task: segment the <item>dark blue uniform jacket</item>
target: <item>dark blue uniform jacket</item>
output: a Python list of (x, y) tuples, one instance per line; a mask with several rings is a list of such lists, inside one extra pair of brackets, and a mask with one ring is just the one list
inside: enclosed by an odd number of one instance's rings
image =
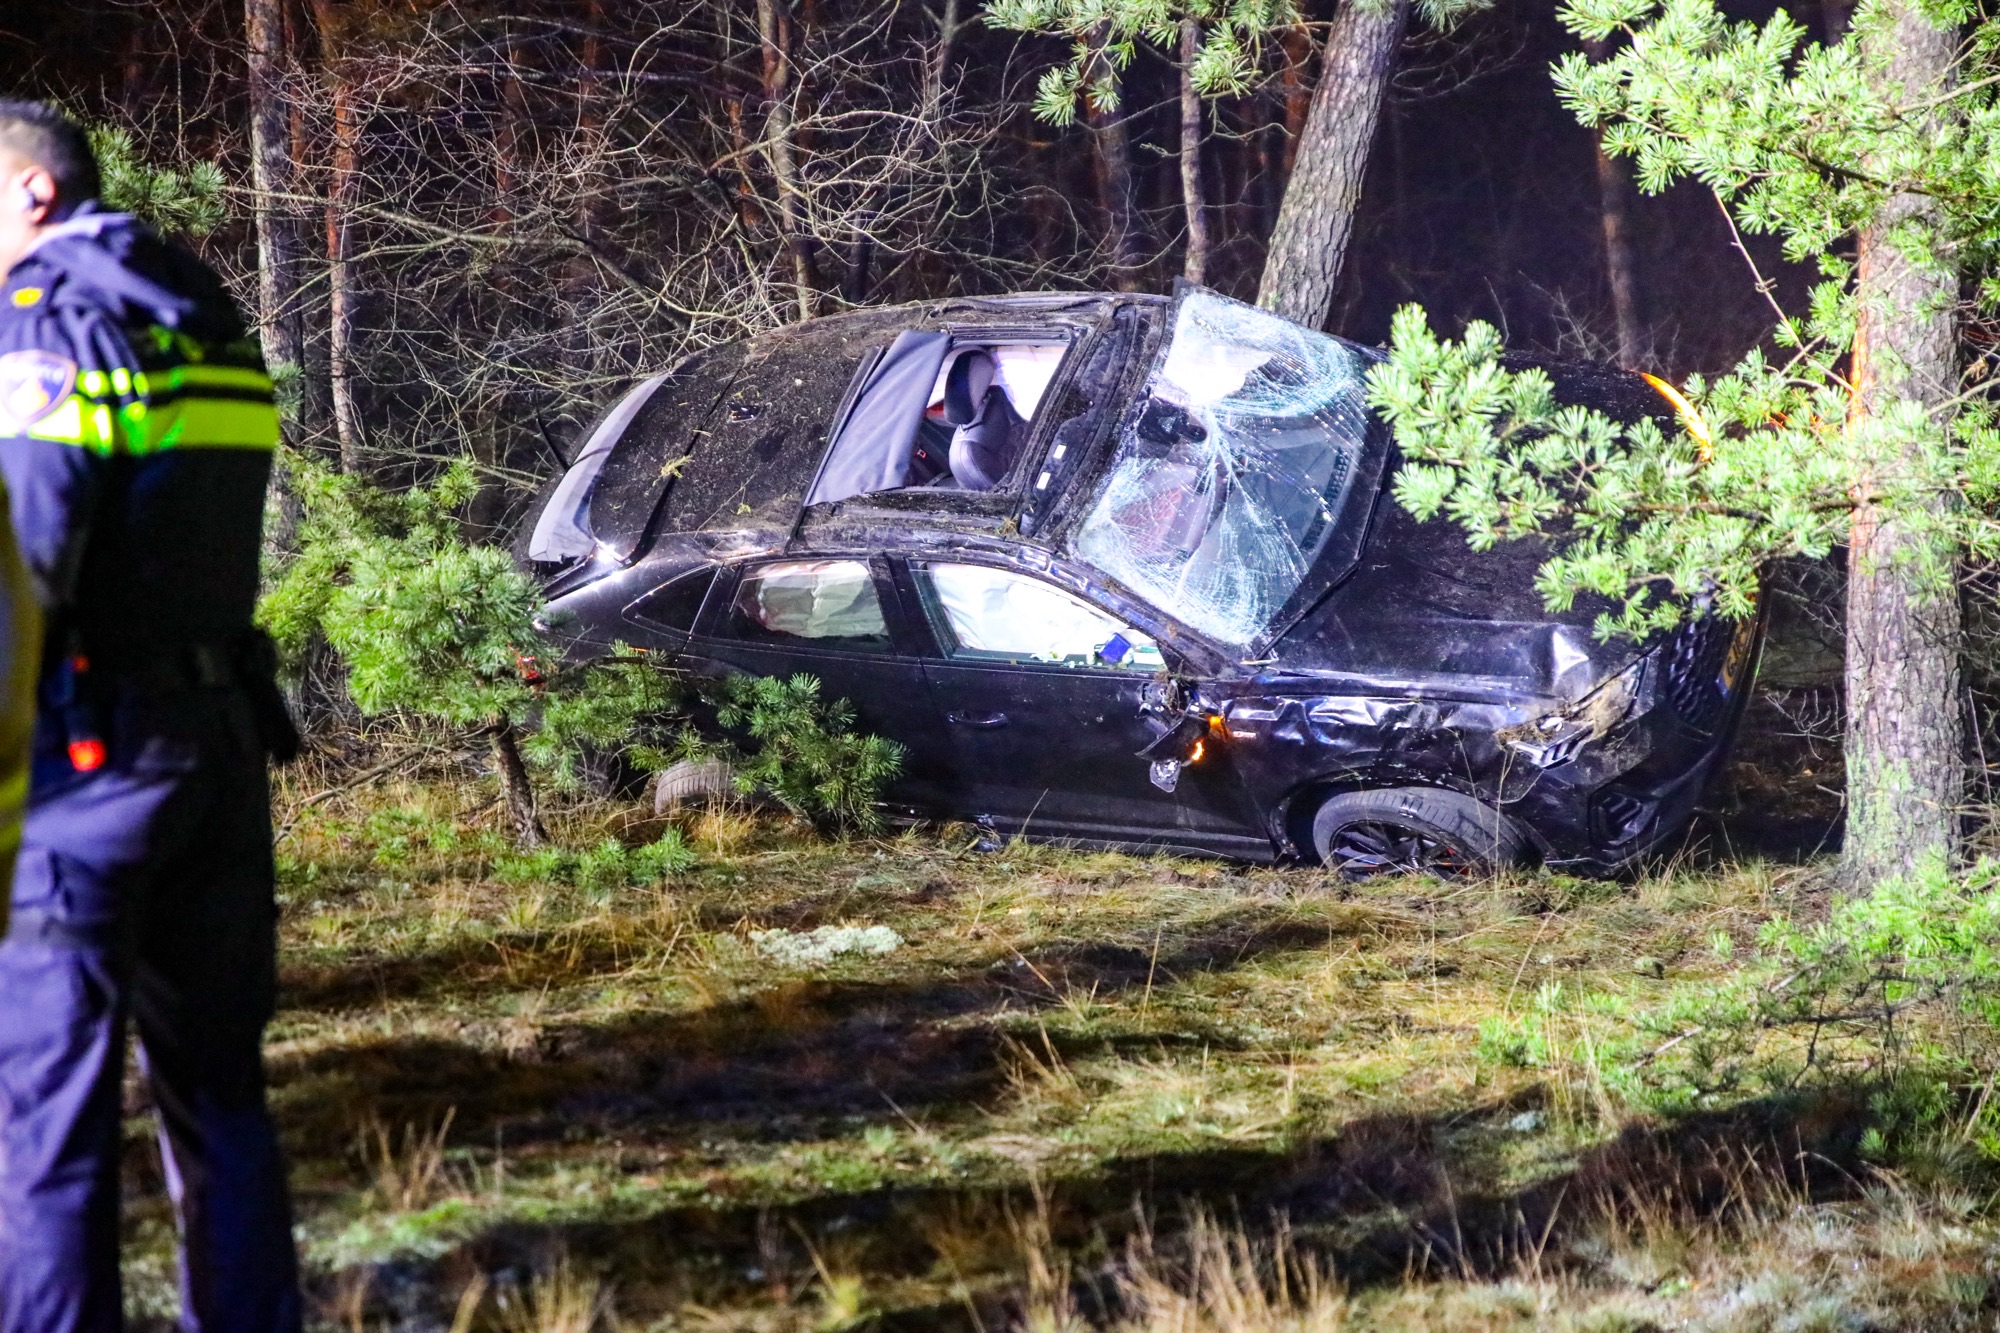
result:
[(279, 426), (261, 356), (216, 276), (132, 218), (87, 207), (49, 232), (8, 274), (0, 290), (0, 462), (23, 555), (51, 620), (52, 642), (81, 647), (111, 670), (192, 644), (226, 641), (248, 629), (254, 605), (265, 488)]

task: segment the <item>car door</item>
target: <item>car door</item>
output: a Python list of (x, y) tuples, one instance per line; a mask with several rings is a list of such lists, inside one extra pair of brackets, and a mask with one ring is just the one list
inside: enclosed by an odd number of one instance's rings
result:
[(1125, 842), (1204, 845), (1242, 837), (1248, 830), (1245, 793), (1226, 762), (1196, 763), (1181, 771), (1171, 792), (1154, 783), (1148, 761), (1139, 755), (1163, 730), (1142, 711), (1166, 660), (1153, 639), (1048, 580), (996, 566), (918, 559), (909, 563), (911, 584), (938, 642), (939, 653), (925, 668), (952, 758), (951, 802), (964, 813), (988, 816), (1004, 831)]
[[(921, 635), (913, 634), (882, 560), (868, 556), (760, 560), (720, 572), (679, 648), (680, 661), (698, 675), (735, 674), (787, 677), (804, 672), (818, 679), (824, 700), (844, 699), (853, 705), (856, 729), (901, 743), (905, 752), (902, 770), (885, 794), (891, 804), (928, 812), (940, 810), (950, 757), (940, 743), (925, 693)], [(675, 597), (670, 590), (662, 600), (683, 610), (692, 597)]]

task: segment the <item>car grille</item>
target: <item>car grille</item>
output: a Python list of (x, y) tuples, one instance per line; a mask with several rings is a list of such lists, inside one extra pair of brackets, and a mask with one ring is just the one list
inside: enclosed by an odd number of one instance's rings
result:
[(1654, 804), (1633, 794), (1614, 788), (1607, 788), (1597, 795), (1592, 806), (1593, 832), (1598, 841), (1608, 846), (1617, 846), (1635, 839), (1651, 827)]
[(1703, 734), (1712, 733), (1722, 720), (1728, 703), (1720, 679), (1736, 625), (1717, 616), (1703, 616), (1684, 625), (1670, 640), (1664, 653), (1667, 694), (1675, 712), (1686, 725)]

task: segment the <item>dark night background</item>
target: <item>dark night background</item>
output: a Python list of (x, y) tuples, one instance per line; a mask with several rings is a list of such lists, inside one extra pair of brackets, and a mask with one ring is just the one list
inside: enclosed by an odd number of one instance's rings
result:
[[(1502, 0), (1447, 40), (1418, 32), (1408, 44), (1379, 137), (1332, 328), (1365, 341), (1381, 341), (1397, 305), (1417, 300), (1448, 328), (1475, 317), (1497, 321), (1520, 347), (1581, 356), (1610, 346), (1607, 287), (1591, 139), (1558, 104), (1548, 76), (1549, 63), (1576, 43), (1557, 23), (1551, 0)], [(241, 171), (244, 137), (237, 6), (223, 3), (10, 0), (0, 21), (0, 86), (15, 95), (59, 95), (84, 108), (117, 107), (134, 119), (174, 117), (168, 135)], [(1634, 222), (1641, 309), (1661, 368), (1673, 373), (1722, 369), (1769, 326), (1768, 312), (1710, 194), (1685, 184), (1659, 198), (1638, 198)], [(1221, 237), (1210, 283), (1234, 295), (1252, 295), (1281, 187), (1267, 128), (1269, 106), (1255, 97), (1221, 105), (1207, 169)], [(1154, 236), (1173, 236), (1178, 208), (1172, 69), (1158, 52), (1146, 47), (1126, 77), (1135, 164)], [(985, 31), (974, 24), (961, 46), (976, 93), (1003, 97), (1064, 50), (1056, 40)], [(1012, 117), (1004, 145), (1037, 172), (1068, 172), (1065, 193), (1088, 193), (1084, 130), (1041, 126), (1023, 112)], [(559, 25), (576, 7), (543, 2), (508, 8)], [(247, 229), (239, 222), (205, 242), (212, 251), (245, 246)], [(931, 294), (909, 278), (870, 299), (904, 299)], [(1793, 286), (1769, 243), (1751, 238), (1758, 260)], [(1025, 232), (1002, 219), (994, 231), (998, 245), (1031, 244)], [(1170, 250), (1144, 284), (1163, 289), (1174, 275)], [(1817, 31), (1818, 4), (1792, 5), (1796, 19)], [(1737, 5), (1742, 17), (1762, 18), (1773, 5)]]

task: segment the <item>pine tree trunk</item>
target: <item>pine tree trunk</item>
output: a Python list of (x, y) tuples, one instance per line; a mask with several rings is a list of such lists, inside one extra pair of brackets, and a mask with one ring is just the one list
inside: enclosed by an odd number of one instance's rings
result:
[(1317, 86), (1269, 248), (1257, 304), (1310, 327), (1322, 328), (1332, 307), (1390, 74), (1411, 12), (1412, 0), (1346, 0), (1330, 27)]
[[(253, 180), (258, 249), (258, 322), (266, 366), (275, 377), (298, 377), (304, 360), (304, 334), (299, 292), (304, 243), (297, 206), (289, 197), (297, 193), (295, 166), (290, 150), (284, 82), (288, 61), (282, 0), (245, 0)], [(292, 378), (293, 389), (303, 387)]]
[(488, 733), (496, 771), (501, 785), (502, 802), (514, 830), (516, 842), (522, 848), (531, 849), (543, 845), (549, 838), (538, 814), (532, 783), (519, 749), (517, 731), (512, 721), (502, 716), (489, 724)]
[[(1843, 878), (1857, 892), (1953, 848), (1964, 787), (1963, 732), (1959, 696), (1961, 616), (1949, 555), (1929, 548), (1920, 525), (1868, 501), (1871, 490), (1918, 462), (1900, 444), (1871, 442), (1870, 426), (1900, 400), (1914, 400), (1941, 414), (1956, 392), (1955, 329), (1950, 307), (1958, 292), (1953, 274), (1916, 265), (1887, 240), (1894, 227), (1914, 220), (1921, 226), (1931, 207), (1921, 196), (1894, 196), (1860, 236), (1857, 282), (1861, 314), (1852, 362), (1856, 392), (1850, 435), (1859, 466), (1849, 548), (1846, 682), (1847, 815)], [(1892, 0), (1893, 20), (1864, 38), (1873, 78), (1902, 88), (1905, 103), (1936, 93), (1950, 77), (1957, 34), (1931, 26), (1914, 0)]]
[(359, 126), (353, 83), (340, 50), (339, 18), (329, 0), (313, 0), (312, 8), (319, 35), (321, 61), (330, 92), (334, 140), (325, 212), (328, 288), (328, 376), (342, 472), (355, 473), (362, 471), (362, 433), (350, 378), (353, 317), (353, 277), (350, 247), (351, 216), (358, 185), (357, 169)]
[(1198, 283), (1204, 280), (1210, 242), (1204, 203), (1201, 169), (1201, 151), (1203, 139), (1203, 106), (1194, 82), (1194, 67), (1201, 48), (1201, 24), (1196, 18), (1183, 18), (1180, 31), (1180, 127), (1179, 164), (1186, 222), (1186, 236), (1183, 273), (1188, 281)]
[(358, 132), (350, 85), (336, 73), (334, 88), (334, 149), (331, 185), (326, 213), (329, 311), (328, 338), (329, 378), (342, 472), (359, 473), (363, 468), (361, 427), (354, 399), (351, 365), (354, 299), (350, 228), (356, 183), (356, 144)]
[(937, 34), (935, 47), (926, 66), (923, 114), (927, 116), (940, 116), (945, 85), (964, 21), (960, 12), (960, 0), (944, 0), (937, 18)]
[(1135, 194), (1130, 161), (1131, 148), (1122, 103), (1119, 74), (1105, 50), (1110, 28), (1106, 21), (1091, 38), (1086, 72), (1085, 113), (1095, 144), (1100, 203), (1111, 248), (1114, 288), (1123, 291), (1136, 290), (1144, 262), (1143, 243), (1137, 223)]
[(777, 199), (780, 234), (791, 261), (798, 319), (811, 319), (816, 312), (818, 284), (810, 238), (807, 234), (796, 160), (795, 112), (792, 103), (792, 71), (789, 48), (790, 18), (786, 0), (757, 0), (757, 14), (762, 60), (762, 91), (767, 115), (762, 152), (771, 171)]
[(1602, 233), (1604, 238), (1606, 272), (1611, 293), (1619, 364), (1628, 369), (1639, 369), (1647, 359), (1638, 307), (1636, 266), (1631, 245), (1631, 186), (1622, 164), (1604, 151), (1601, 132), (1595, 143), (1596, 172), (1599, 183)]

